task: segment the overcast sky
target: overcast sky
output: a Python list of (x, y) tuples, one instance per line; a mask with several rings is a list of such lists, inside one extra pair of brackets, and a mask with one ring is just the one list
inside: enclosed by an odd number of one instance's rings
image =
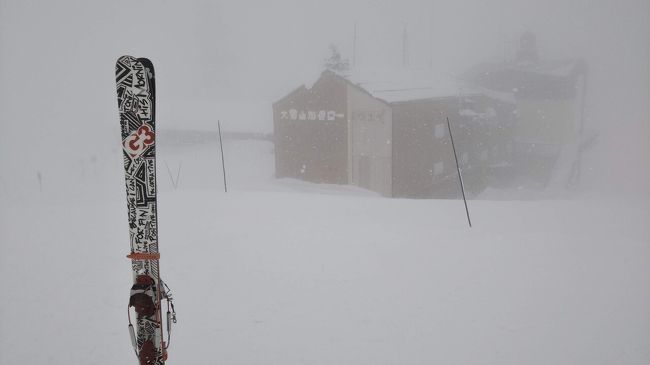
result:
[[(10, 68), (55, 66), (58, 72), (69, 70), (64, 64), (89, 69), (114, 62), (115, 54), (128, 53), (147, 55), (179, 85), (191, 89), (200, 84), (195, 78), (208, 74), (215, 79), (207, 87), (218, 95), (263, 96), (273, 97), (284, 92), (288, 83), (294, 83), (319, 71), (330, 43), (338, 45), (345, 57), (351, 58), (354, 27), (357, 23), (357, 67), (401, 67), (402, 36), (404, 28), (408, 29), (411, 66), (427, 67), (432, 60), (435, 69), (441, 72), (458, 72), (480, 61), (501, 60), (522, 32), (529, 30), (537, 34), (541, 57), (548, 58), (586, 57), (597, 71), (601, 68), (620, 71), (632, 71), (648, 80), (647, 61), (650, 54), (650, 2), (643, 0), (606, 1), (570, 0), (531, 1), (503, 0), (488, 1), (361, 0), (200, 1), (0, 1), (3, 70)], [(181, 90), (182, 94), (202, 93), (206, 90)], [(176, 79), (183, 77), (189, 79), (184, 83)]]
[[(523, 31), (533, 31), (537, 36), (540, 56), (544, 59), (585, 57), (590, 67), (587, 116), (602, 132), (608, 164), (621, 168), (619, 175), (632, 172), (625, 165), (636, 165), (635, 175), (621, 180), (630, 181), (650, 180), (648, 160), (650, 77), (650, 2), (646, 0), (599, 1), (579, 0), (518, 0), (468, 1), (381, 0), (173, 1), (168, 0), (146, 1), (50, 1), (0, 0), (0, 168), (13, 165), (8, 156), (26, 136), (37, 142), (23, 157), (33, 164), (53, 150), (70, 151), (77, 145), (88, 146), (91, 138), (73, 139), (70, 132), (82, 130), (99, 133), (117, 123), (113, 70), (115, 60), (122, 54), (150, 57), (156, 65), (159, 103), (171, 104), (178, 99), (245, 99), (274, 101), (302, 83), (313, 81), (320, 71), (330, 43), (338, 45), (344, 57), (351, 58), (355, 22), (357, 26), (357, 47), (356, 68), (401, 68), (403, 30), (408, 29), (410, 67), (430, 67), (439, 74), (459, 73), (479, 62), (504, 60), (513, 52), (514, 43)], [(625, 143), (625, 154), (615, 148)]]

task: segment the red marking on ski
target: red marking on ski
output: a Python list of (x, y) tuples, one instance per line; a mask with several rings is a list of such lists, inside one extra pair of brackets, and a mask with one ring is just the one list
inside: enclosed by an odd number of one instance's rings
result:
[(159, 260), (160, 258), (160, 254), (158, 253), (139, 253), (133, 252), (126, 256), (126, 257), (132, 260)]
[(150, 126), (145, 124), (134, 131), (123, 141), (123, 147), (126, 152), (133, 158), (140, 156), (146, 149), (150, 145), (154, 144), (155, 140), (155, 134)]

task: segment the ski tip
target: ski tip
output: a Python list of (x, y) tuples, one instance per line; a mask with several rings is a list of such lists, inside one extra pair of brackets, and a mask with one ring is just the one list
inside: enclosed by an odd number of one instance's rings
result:
[(137, 59), (145, 68), (148, 68), (151, 73), (154, 74), (154, 67), (152, 62), (150, 59), (142, 57)]
[(153, 64), (151, 60), (145, 57), (139, 57), (139, 58), (128, 55), (119, 56), (116, 62), (119, 63), (123, 63), (126, 61), (135, 61), (139, 62), (145, 66), (145, 67), (149, 67), (153, 69)]
[(119, 63), (129, 59), (134, 59), (136, 58), (129, 55), (123, 55), (119, 57), (118, 58), (116, 62)]

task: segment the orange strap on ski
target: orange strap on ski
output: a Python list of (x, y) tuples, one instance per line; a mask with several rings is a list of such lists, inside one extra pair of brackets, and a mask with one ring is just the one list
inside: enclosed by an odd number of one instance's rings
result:
[(126, 256), (128, 258), (132, 260), (159, 260), (160, 258), (160, 253), (141, 253), (131, 252), (130, 254)]

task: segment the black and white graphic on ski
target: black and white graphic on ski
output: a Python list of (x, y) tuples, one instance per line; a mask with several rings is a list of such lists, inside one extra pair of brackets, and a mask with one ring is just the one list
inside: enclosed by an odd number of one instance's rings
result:
[[(131, 252), (128, 256), (132, 261), (134, 283), (130, 293), (129, 308), (129, 327), (135, 351), (141, 364), (164, 365), (167, 345), (164, 341), (161, 302), (165, 298), (168, 303), (167, 318), (175, 320), (168, 291), (164, 290), (159, 271), (158, 235), (156, 189), (155, 132), (155, 81), (153, 65), (148, 59), (123, 56), (116, 62), (116, 81), (122, 140)], [(135, 312), (135, 330), (131, 322), (131, 309)], [(168, 323), (167, 328), (168, 336), (170, 327)]]

